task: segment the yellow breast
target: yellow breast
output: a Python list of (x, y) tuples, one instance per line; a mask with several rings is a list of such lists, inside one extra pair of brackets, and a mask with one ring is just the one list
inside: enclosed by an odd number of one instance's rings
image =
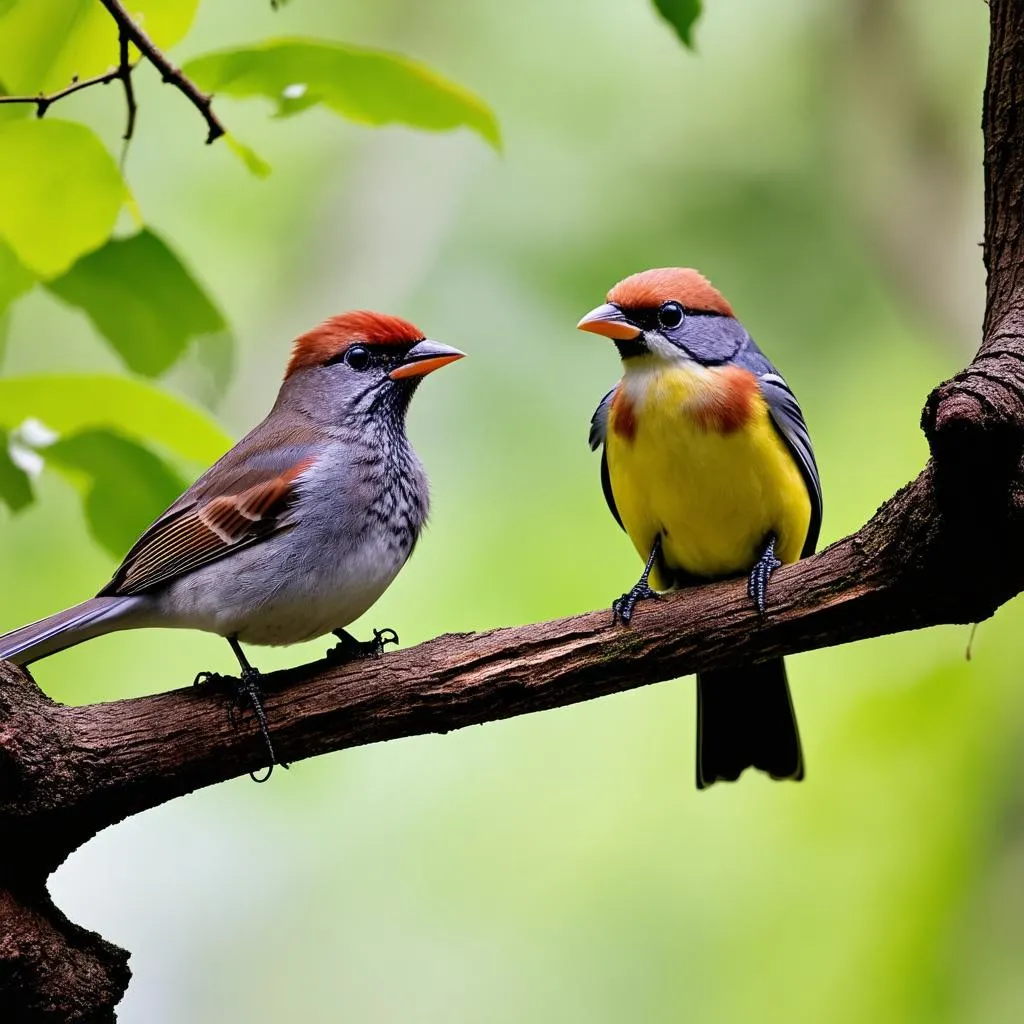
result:
[[(653, 358), (638, 361), (622, 381), (610, 412), (606, 451), (611, 488), (622, 521), (640, 556), (646, 560), (659, 533), (666, 564), (698, 576), (719, 577), (748, 571), (762, 552), (768, 533), (777, 535), (776, 555), (785, 563), (800, 557), (810, 522), (811, 502), (798, 466), (774, 426), (754, 375), (737, 367), (669, 367)], [(652, 586), (664, 588), (670, 582), (652, 576)]]

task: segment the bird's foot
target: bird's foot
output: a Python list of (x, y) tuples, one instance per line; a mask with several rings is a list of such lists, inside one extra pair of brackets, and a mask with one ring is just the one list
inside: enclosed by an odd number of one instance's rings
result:
[(344, 629), (334, 630), (334, 635), (339, 638), (339, 643), (329, 650), (326, 656), (328, 661), (334, 664), (344, 664), (350, 661), (363, 659), (369, 657), (379, 657), (383, 655), (386, 645), (399, 643), (398, 633), (391, 628), (373, 629), (373, 639), (361, 642)]
[(228, 678), (219, 673), (207, 671), (201, 671), (196, 676), (192, 685), (195, 687), (207, 686), (208, 687), (215, 687), (224, 683)]
[(612, 625), (620, 621), (626, 626), (630, 623), (636, 604), (644, 600), (660, 600), (661, 595), (654, 591), (644, 579), (639, 582), (630, 590), (613, 602), (612, 607), (613, 614)]
[(276, 764), (288, 770), (290, 765), (277, 759), (271, 739), (267, 717), (263, 704), (263, 693), (259, 683), (260, 673), (256, 668), (242, 669), (239, 677), (225, 676), (219, 673), (206, 671), (200, 672), (195, 678), (193, 686), (214, 686), (229, 685), (234, 698), (232, 719), (235, 711), (244, 711), (247, 706), (253, 709), (270, 762), (263, 777), (254, 772), (249, 773), (251, 778), (258, 783), (266, 782), (270, 777)]
[(764, 552), (755, 564), (748, 578), (748, 594), (761, 615), (765, 614), (769, 580), (771, 576), (783, 563), (775, 556), (776, 537), (771, 534)]
[(263, 704), (263, 693), (259, 681), (262, 675), (257, 668), (243, 668), (235, 683), (235, 697), (238, 708), (244, 709), (247, 703), (254, 712), (269, 760), (265, 775), (261, 777), (255, 772), (250, 772), (250, 777), (254, 782), (263, 783), (269, 780), (276, 764), (280, 764), (283, 768), (288, 769), (290, 765), (277, 759), (271, 739), (267, 717)]

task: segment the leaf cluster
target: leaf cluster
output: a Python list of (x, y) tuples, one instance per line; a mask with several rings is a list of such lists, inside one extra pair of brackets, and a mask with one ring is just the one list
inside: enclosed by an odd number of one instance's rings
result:
[[(402, 55), (325, 40), (283, 37), (194, 57), (179, 71), (164, 54), (185, 39), (196, 15), (198, 0), (0, 0), (0, 287), (0, 371), (13, 307), (34, 289), (41, 289), (87, 318), (130, 374), (127, 378), (59, 376), (0, 380), (0, 506), (18, 514), (34, 502), (32, 476), (47, 467), (78, 485), (94, 538), (116, 558), (184, 485), (196, 462), (212, 462), (229, 442), (209, 416), (154, 383), (193, 350), (218, 368), (221, 387), (230, 373), (234, 343), (229, 319), (159, 226), (150, 223), (125, 178), (124, 165), (137, 114), (135, 75), (155, 72), (175, 86), (208, 122), (208, 142), (222, 141), (250, 172), (262, 178), (271, 172), (266, 162), (213, 117), (211, 96), (270, 101), (275, 118), (293, 117), (315, 106), (365, 126), (401, 124), (428, 131), (471, 130), (497, 150), (502, 145), (496, 117), (481, 99), (418, 61)], [(91, 128), (53, 115), (54, 107), (68, 97), (120, 79), (129, 110), (121, 165)], [(654, 0), (655, 6), (689, 47), (701, 0)]]
[[(227, 316), (159, 227), (151, 224), (133, 196), (121, 165), (90, 126), (60, 118), (57, 106), (66, 96), (113, 81), (122, 66), (126, 77), (159, 70), (165, 52), (185, 38), (197, 12), (198, 0), (134, 0), (129, 4), (91, 0), (5, 0), (0, 5), (0, 215), (0, 361), (16, 304), (34, 289), (41, 289), (87, 318), (130, 374), (127, 378), (56, 376), (0, 380), (0, 505), (17, 514), (34, 501), (32, 478), (45, 466), (78, 485), (94, 538), (117, 558), (141, 529), (183, 488), (196, 463), (213, 461), (230, 441), (208, 416), (154, 383), (196, 348), (221, 368), (221, 385), (232, 363), (233, 336)], [(397, 54), (313, 39), (287, 38), (197, 56), (180, 71), (187, 96), (270, 100), (277, 117), (294, 116), (316, 105), (364, 125), (403, 124), (432, 132), (468, 127), (497, 149), (501, 140), (494, 115), (479, 98), (418, 62)], [(265, 178), (271, 168), (245, 144), (227, 132), (224, 142), (250, 172)], [(144, 36), (126, 52), (120, 11)], [(135, 114), (133, 94), (128, 89), (130, 136)]]

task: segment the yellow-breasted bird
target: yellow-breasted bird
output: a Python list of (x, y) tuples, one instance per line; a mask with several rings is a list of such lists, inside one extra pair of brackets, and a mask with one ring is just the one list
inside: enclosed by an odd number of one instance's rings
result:
[[(671, 588), (748, 573), (748, 593), (763, 614), (770, 575), (779, 565), (814, 553), (823, 510), (820, 483), (807, 426), (793, 392), (734, 315), (727, 301), (696, 269), (662, 268), (635, 274), (616, 284), (601, 305), (581, 319), (578, 328), (614, 339), (623, 363), (623, 378), (599, 403), (591, 423), (590, 448), (603, 446), (600, 478), (609, 508), (647, 564), (637, 584), (613, 603), (613, 618), (629, 623), (636, 603)], [(804, 762), (783, 659), (697, 674), (697, 786), (702, 789), (718, 780), (734, 781), (750, 765), (778, 779), (802, 779)]]

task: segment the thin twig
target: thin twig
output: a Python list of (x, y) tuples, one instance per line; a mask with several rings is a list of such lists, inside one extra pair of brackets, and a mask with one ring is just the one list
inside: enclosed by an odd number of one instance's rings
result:
[(167, 59), (143, 30), (133, 20), (119, 0), (99, 0), (117, 24), (121, 32), (160, 73), (163, 81), (173, 85), (200, 111), (208, 126), (207, 144), (226, 134), (226, 130), (213, 112), (211, 104), (212, 97), (202, 92), (198, 87)]
[(75, 77), (69, 86), (57, 92), (47, 95), (41, 93), (35, 96), (0, 96), (0, 104), (33, 104), (37, 106), (36, 116), (41, 119), (52, 104), (77, 92), (98, 85), (105, 85), (123, 76), (121, 66), (101, 75), (82, 80)]
[(37, 118), (42, 118), (52, 104), (70, 95), (96, 85), (106, 85), (116, 80), (122, 81), (127, 111), (127, 122), (123, 138), (126, 144), (133, 136), (137, 115), (137, 104), (131, 76), (135, 66), (130, 60), (130, 44), (134, 44), (140, 52), (160, 73), (163, 81), (174, 85), (201, 113), (208, 127), (207, 144), (212, 143), (227, 132), (212, 110), (212, 97), (204, 93), (166, 58), (144, 31), (136, 24), (119, 0), (100, 0), (118, 26), (119, 40), (119, 62), (116, 68), (103, 74), (82, 80), (75, 77), (70, 85), (59, 91), (48, 95), (41, 93), (34, 96), (0, 96), (0, 104), (35, 104)]
[(119, 29), (119, 61), (118, 76), (122, 81), (127, 109), (127, 121), (125, 133), (123, 139), (127, 145), (133, 135), (137, 111), (137, 106), (131, 76), (132, 66), (130, 60), (130, 38), (122, 25)]

